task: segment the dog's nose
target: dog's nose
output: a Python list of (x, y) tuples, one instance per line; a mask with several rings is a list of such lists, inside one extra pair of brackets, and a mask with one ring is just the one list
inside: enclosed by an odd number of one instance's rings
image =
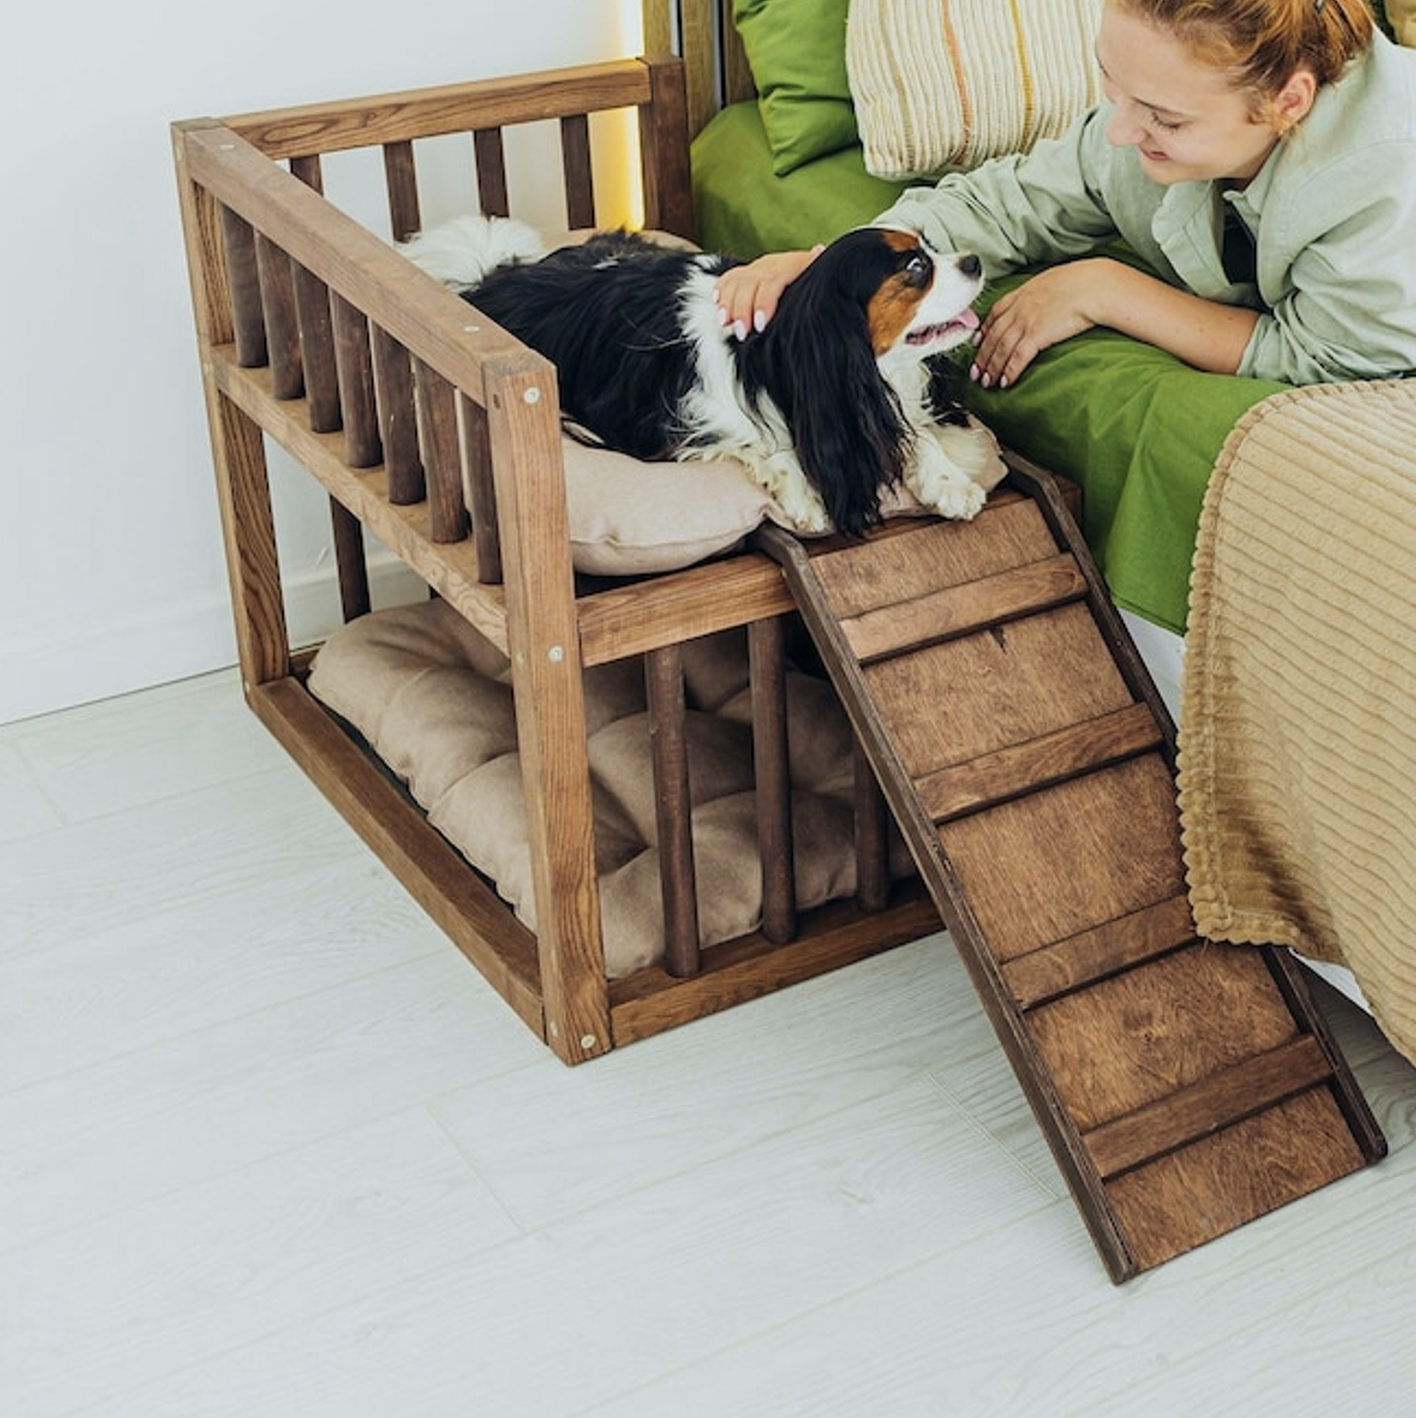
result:
[(959, 256), (957, 268), (961, 274), (969, 278), (979, 276), (982, 271), (982, 261), (977, 255), (970, 253)]

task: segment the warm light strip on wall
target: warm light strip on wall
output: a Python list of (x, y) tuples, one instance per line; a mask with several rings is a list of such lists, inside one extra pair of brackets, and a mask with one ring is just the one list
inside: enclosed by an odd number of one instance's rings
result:
[[(615, 219), (632, 228), (642, 228), (645, 217), (644, 197), (641, 173), (637, 115), (631, 111), (613, 116), (618, 141), (614, 143), (616, 173), (624, 174), (622, 190), (618, 183), (610, 205), (620, 209), (624, 215)], [(644, 52), (641, 0), (617, 0), (616, 22), (619, 41), (618, 53), (625, 56), (637, 56)]]

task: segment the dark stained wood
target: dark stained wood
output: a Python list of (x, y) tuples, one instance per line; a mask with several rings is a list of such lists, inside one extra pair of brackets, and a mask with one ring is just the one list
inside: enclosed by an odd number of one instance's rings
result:
[(854, 554), (861, 548), (848, 542), (833, 549), (829, 540), (813, 558), (813, 571), (829, 598), (834, 615), (845, 623), (883, 607), (899, 607), (946, 586), (958, 586), (1056, 556), (1059, 548), (1038, 507), (1030, 500), (1014, 497), (995, 503), (991, 500), (971, 523), (933, 520), (915, 527), (904, 521), (888, 525), (860, 545), (869, 546), (888, 538), (890, 558)]
[(372, 607), (367, 564), (364, 552), (362, 527), (357, 518), (337, 501), (331, 499), (331, 516), (342, 617), (346, 623), (368, 613)]
[(244, 367), (259, 367), (268, 364), (268, 355), (253, 228), (230, 209), (223, 206), (220, 210), (227, 279), (229, 283), (231, 312), (237, 361)]
[[(868, 664), (861, 671), (874, 701), (897, 727), (892, 734), (902, 762), (915, 780), (990, 753), (999, 753), (1130, 707), (1133, 696), (1098, 640), (1085, 604), (1072, 604), (932, 647)], [(1077, 668), (1078, 673), (1057, 673), (1057, 663)]]
[(304, 394), (304, 381), (292, 269), (289, 256), (259, 230), (255, 238), (256, 261), (265, 320), (267, 348), (275, 397), (283, 399), (296, 399)]
[[(325, 284), (298, 263), (292, 263), (295, 300), (306, 393), (312, 430), (328, 433), (341, 427), (342, 417), (329, 293)], [(322, 166), (318, 154), (293, 158), (290, 165), (291, 173), (318, 194), (323, 192)]]
[(757, 829), (762, 872), (762, 934), (770, 941), (781, 943), (792, 939), (796, 931), (796, 896), (789, 757), (785, 645), (781, 618), (755, 622), (748, 628)]
[(1071, 936), (1183, 893), (1185, 886), (1173, 781), (1160, 755), (1150, 754), (947, 823), (937, 829), (937, 839), (950, 862), (993, 958), (1006, 962), (1046, 942)]
[(1086, 583), (1070, 554), (1065, 553), (955, 586), (950, 586), (897, 605), (879, 607), (840, 622), (855, 657), (863, 664), (999, 625), (1028, 614), (1079, 599), (1086, 593)]
[(311, 429), (317, 432), (331, 432), (340, 428), (343, 421), (330, 299), (327, 286), (298, 264), (294, 269), (294, 293)]
[(419, 443), (411, 361), (407, 350), (389, 333), (376, 325), (371, 329), (371, 352), (380, 438), (388, 480), (388, 501), (396, 507), (422, 503), (426, 493)]
[(677, 645), (650, 652), (644, 659), (648, 703), (665, 943), (665, 969), (672, 975), (681, 979), (698, 973), (700, 966), (700, 938), (698, 924), (696, 878), (691, 827), (691, 796), (682, 651)]
[(386, 143), (383, 147), (384, 167), (390, 217), (391, 234), (394, 241), (403, 241), (421, 229), (420, 205), (413, 145), (410, 140)]
[(890, 819), (887, 804), (858, 740), (853, 743), (853, 803), (857, 882), (856, 899), (863, 911), (883, 910), (890, 896)]
[(506, 165), (502, 132), (500, 127), (480, 129), (473, 134), (478, 193), (481, 212), (489, 216), (507, 216), (509, 212)]
[(378, 465), (383, 458), (374, 385), (368, 321), (364, 314), (336, 293), (330, 298), (340, 399), (346, 447), (346, 461), (353, 469)]
[(1031, 1009), (1194, 942), (1193, 920), (1187, 896), (1178, 895), (1161, 902), (1010, 959), (1002, 964), (1002, 977), (1021, 1010)]
[(486, 584), (498, 584), (502, 579), (503, 573), (495, 488), (485, 411), (475, 402), (459, 397), (458, 410), (463, 450), (464, 481), (480, 577)]
[[(1153, 694), (1070, 517), (1034, 476), (1033, 516), (1010, 504), (974, 520), (807, 549), (775, 528), (759, 533), (758, 543), (778, 559), (941, 916), (949, 928), (1112, 1278), (1119, 1281), (1375, 1159), (1385, 1146), (1310, 1005), (1270, 964), (1273, 949), (1234, 949), (1195, 939), (1187, 904), (1173, 772), (1173, 726), (1152, 711)], [(1269, 1120), (1314, 1107), (1326, 1143), (1310, 1154)], [(964, 601), (1007, 604), (1019, 614), (976, 631), (955, 610)], [(1042, 585), (1072, 556), (1066, 606), (1021, 587)], [(1244, 1150), (1258, 1129), (1269, 1150)]]
[(1331, 1078), (1333, 1070), (1320, 1045), (1310, 1036), (1303, 1036), (1214, 1073), (1161, 1099), (1083, 1133), (1083, 1140), (1101, 1176), (1107, 1181), (1219, 1131)]
[(942, 823), (1117, 762), (1159, 746), (1162, 735), (1146, 705), (1134, 704), (1093, 719), (1088, 719), (925, 775), (914, 782), (924, 808), (936, 823)]
[(578, 114), (560, 119), (560, 131), (568, 229), (572, 230), (592, 228), (596, 223), (588, 115)]
[(1316, 1088), (1278, 1104), (1231, 1127), (1113, 1180), (1107, 1187), (1108, 1201), (1124, 1231), (1137, 1271), (1149, 1269), (1291, 1202), (1376, 1160), (1358, 1146), (1342, 1112), (1327, 1089)]
[(421, 437), (422, 461), (426, 480), (429, 517), (429, 535), (434, 543), (456, 543), (466, 537), (469, 523), (462, 478), (461, 445), (456, 416), (456, 389), (428, 366), (416, 361), (414, 368), (414, 383)]
[(486, 371), (488, 425), (502, 538), (507, 630), (537, 916), (538, 950), (549, 1043), (563, 1061), (576, 1062), (597, 1056), (612, 1046), (595, 854), (595, 827), (588, 758), (586, 714), (560, 447), (562, 434), (555, 400), (543, 396), (547, 361), (528, 351), (493, 362)]

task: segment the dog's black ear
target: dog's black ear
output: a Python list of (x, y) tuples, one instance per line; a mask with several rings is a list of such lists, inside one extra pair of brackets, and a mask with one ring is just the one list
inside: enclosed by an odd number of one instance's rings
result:
[(882, 520), (880, 505), (882, 492), (901, 479), (911, 436), (896, 394), (883, 379), (863, 328), (858, 335), (828, 346), (816, 345), (794, 365), (797, 385), (789, 422), (803, 471), (821, 497), (836, 529), (856, 537)]
[(912, 436), (896, 395), (881, 376), (871, 345), (862, 300), (854, 288), (863, 278), (858, 264), (852, 269), (831, 260), (832, 247), (786, 290), (777, 314), (761, 335), (747, 342), (743, 352), (752, 385), (769, 395), (784, 415), (804, 473), (821, 498), (836, 529), (854, 537), (881, 521), (881, 492), (901, 478)]

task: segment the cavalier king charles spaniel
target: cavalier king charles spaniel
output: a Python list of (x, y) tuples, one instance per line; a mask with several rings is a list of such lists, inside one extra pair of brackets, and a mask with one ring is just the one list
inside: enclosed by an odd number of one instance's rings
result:
[(735, 260), (667, 245), (625, 231), (603, 232), (546, 254), (534, 229), (508, 219), (464, 217), (410, 238), (399, 250), (502, 327), (555, 364), (564, 416), (603, 445), (644, 460), (738, 458), (801, 533), (839, 532), (858, 537), (884, 517), (882, 499), (901, 482), (926, 509), (950, 518), (972, 518), (1004, 472), (995, 439), (957, 403), (953, 363), (933, 358), (969, 340), (980, 322), (971, 307), (985, 279), (977, 256), (935, 252), (917, 232), (874, 225), (851, 231), (827, 246), (784, 293), (775, 316), (761, 332), (739, 339), (725, 326), (714, 298), (716, 280)]

